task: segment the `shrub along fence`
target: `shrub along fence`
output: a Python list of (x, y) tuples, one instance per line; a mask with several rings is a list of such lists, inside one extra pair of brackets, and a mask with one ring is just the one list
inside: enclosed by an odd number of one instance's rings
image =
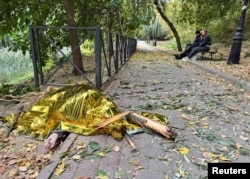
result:
[[(136, 49), (137, 43), (136, 39), (130, 38), (116, 33), (112, 33), (102, 30), (98, 27), (60, 27), (38, 26), (30, 26), (31, 55), (33, 63), (34, 73), (34, 80), (35, 86), (44, 85), (54, 86), (71, 84), (74, 83), (86, 83), (100, 89), (130, 58)], [(84, 70), (82, 73), (73, 62), (73, 53), (79, 46), (82, 50), (82, 59)], [(73, 29), (76, 30), (78, 35), (79, 43), (73, 50), (70, 47), (68, 32)], [(84, 48), (89, 41), (93, 42), (93, 46), (88, 44), (89, 51), (93, 50), (92, 54), (87, 53), (84, 52)], [(81, 75), (72, 75), (72, 68), (78, 69)], [(49, 68), (44, 67), (46, 66), (51, 63)], [(43, 50), (47, 48), (47, 52)], [(58, 58), (58, 54), (60, 54), (60, 58)], [(49, 55), (48, 56), (48, 50), (49, 48)]]

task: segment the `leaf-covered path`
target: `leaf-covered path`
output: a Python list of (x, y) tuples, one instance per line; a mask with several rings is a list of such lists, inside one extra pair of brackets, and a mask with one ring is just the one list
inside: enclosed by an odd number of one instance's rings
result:
[[(43, 168), (50, 167), (52, 162), (60, 162), (54, 173), (50, 170), (53, 174), (53, 178), (65, 178), (69, 179), (86, 178), (95, 178), (150, 179), (155, 178), (159, 179), (170, 178), (202, 178), (207, 176), (207, 162), (250, 162), (250, 143), (249, 139), (250, 129), (250, 115), (249, 110), (250, 98), (250, 94), (242, 89), (231, 84), (189, 63), (173, 60), (172, 56), (165, 51), (160, 51), (153, 47), (141, 46), (139, 45), (139, 49), (133, 56), (107, 87), (104, 92), (112, 98), (121, 110), (131, 110), (137, 112), (147, 111), (162, 114), (168, 117), (169, 121), (168, 125), (172, 127), (178, 134), (174, 141), (167, 140), (161, 136), (147, 132), (138, 134), (131, 136), (137, 149), (136, 152), (132, 152), (129, 143), (124, 139), (119, 142), (108, 136), (77, 136), (67, 153), (62, 154), (59, 149), (56, 154), (58, 158), (52, 158), (51, 162)], [(42, 170), (39, 176), (44, 176), (49, 172)]]
[(74, 176), (71, 178), (84, 177), (94, 178), (98, 176), (108, 176), (108, 178), (138, 179), (165, 178), (198, 178), (207, 176), (207, 162), (250, 162), (249, 136), (250, 128), (250, 120), (249, 106), (250, 98), (249, 94), (240, 88), (235, 87), (229, 83), (206, 72), (188, 63), (174, 60), (167, 52), (157, 50), (153, 48), (147, 48), (143, 47), (143, 50), (139, 50), (119, 73), (106, 89), (105, 93), (111, 97), (122, 110), (131, 110), (137, 112), (147, 111), (154, 112), (168, 116), (169, 120), (169, 126), (172, 126), (178, 134), (174, 141), (170, 141), (157, 135), (147, 133), (137, 134), (132, 137), (137, 148), (137, 152), (131, 152), (131, 149), (125, 139), (121, 142), (114, 141), (112, 138), (104, 136), (85, 137), (79, 136), (72, 147), (72, 151), (84, 143), (87, 147), (90, 141), (97, 141), (102, 147), (108, 146), (119, 150), (112, 150), (104, 154), (104, 158), (88, 160), (84, 159), (77, 155), (78, 163), (71, 157), (67, 158), (69, 166), (65, 170), (59, 178), (69, 176)]

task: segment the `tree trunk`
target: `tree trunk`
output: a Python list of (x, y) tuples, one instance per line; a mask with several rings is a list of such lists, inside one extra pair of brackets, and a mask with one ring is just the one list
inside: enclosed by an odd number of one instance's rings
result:
[[(81, 75), (81, 72), (84, 73), (84, 69), (83, 65), (81, 51), (80, 52), (80, 47), (81, 46), (77, 47), (79, 45), (79, 41), (77, 33), (77, 29), (69, 29), (69, 36), (72, 52), (74, 49), (73, 58), (73, 62), (77, 67), (78, 68), (74, 67), (73, 72), (73, 73), (77, 75)], [(76, 24), (74, 18), (74, 0), (64, 0), (65, 9), (66, 13), (66, 22), (69, 27), (76, 27)]]
[[(109, 11), (109, 15), (108, 30), (108, 47), (107, 47), (109, 62), (109, 66), (111, 66), (111, 64), (112, 58), (114, 54), (113, 43), (112, 35), (112, 31), (114, 20), (114, 13), (112, 9)], [(111, 71), (109, 71), (109, 75), (111, 75)]]
[(108, 46), (109, 56), (110, 60), (113, 55), (114, 54), (113, 45), (112, 32), (113, 28), (114, 18), (113, 19), (114, 14), (112, 10), (109, 12), (109, 16), (108, 29), (108, 34), (109, 32), (108, 37)]
[(154, 4), (156, 7), (158, 12), (163, 19), (168, 25), (173, 33), (176, 40), (178, 51), (182, 51), (182, 49), (180, 39), (178, 33), (176, 29), (172, 23), (171, 21), (170, 23), (170, 21), (162, 11), (162, 10), (159, 5), (158, 0), (154, 0)]

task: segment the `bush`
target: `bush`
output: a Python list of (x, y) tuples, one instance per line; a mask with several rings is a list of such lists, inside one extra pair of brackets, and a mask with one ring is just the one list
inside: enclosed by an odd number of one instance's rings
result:
[(26, 80), (33, 77), (33, 64), (28, 52), (24, 54), (20, 51), (15, 52), (11, 51), (7, 48), (0, 48), (0, 65), (1, 63), (0, 70), (0, 87), (4, 84), (17, 84)]

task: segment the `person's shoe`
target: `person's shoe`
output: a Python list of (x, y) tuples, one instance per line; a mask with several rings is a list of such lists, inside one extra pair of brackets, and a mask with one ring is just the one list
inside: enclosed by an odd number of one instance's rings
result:
[(190, 59), (188, 57), (184, 57), (183, 59), (182, 57), (182, 61), (188, 61)]
[(175, 58), (177, 59), (181, 59), (181, 56), (178, 54), (174, 54)]
[(191, 56), (191, 60), (193, 61), (196, 61), (197, 57), (195, 54), (192, 58)]

